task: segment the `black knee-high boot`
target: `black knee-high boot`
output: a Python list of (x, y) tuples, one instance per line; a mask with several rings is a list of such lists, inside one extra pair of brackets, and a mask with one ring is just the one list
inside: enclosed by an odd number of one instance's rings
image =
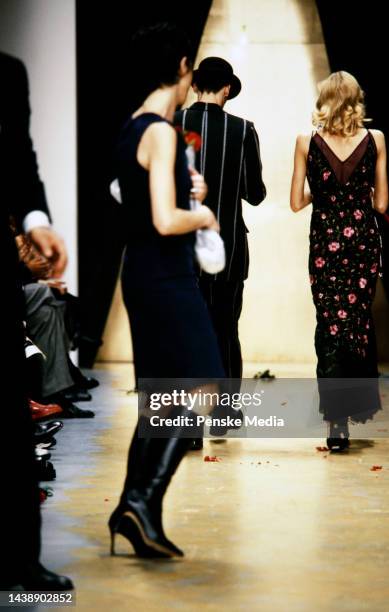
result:
[(192, 438), (182, 437), (182, 427), (176, 430), (174, 438), (145, 438), (139, 437), (139, 431), (143, 425), (140, 421), (137, 426), (130, 447), (128, 457), (127, 474), (122, 495), (118, 506), (110, 517), (109, 524), (111, 535), (111, 553), (114, 554), (114, 542), (115, 534), (119, 533), (128, 539), (133, 546), (137, 555), (141, 557), (164, 557), (183, 556), (183, 552), (165, 537), (162, 522), (162, 506), (163, 498), (171, 479), (192, 442)]

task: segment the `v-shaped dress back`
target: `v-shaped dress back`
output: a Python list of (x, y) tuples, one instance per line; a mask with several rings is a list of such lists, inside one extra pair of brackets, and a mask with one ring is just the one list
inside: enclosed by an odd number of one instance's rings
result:
[[(318, 359), (317, 370), (318, 378), (357, 378), (374, 379), (378, 376), (375, 334), (371, 311), (380, 264), (380, 239), (372, 203), (372, 190), (374, 186), (377, 154), (375, 142), (372, 133), (368, 132), (346, 160), (341, 161), (319, 134), (312, 135), (307, 160), (307, 176), (313, 198), (310, 237), (309, 268), (313, 300), (316, 308), (317, 322), (315, 346)], [(364, 421), (372, 416), (380, 407), (377, 384), (373, 384), (346, 403), (342, 396), (337, 403), (321, 392), (321, 409), (327, 421), (343, 417), (350, 417), (355, 421)]]

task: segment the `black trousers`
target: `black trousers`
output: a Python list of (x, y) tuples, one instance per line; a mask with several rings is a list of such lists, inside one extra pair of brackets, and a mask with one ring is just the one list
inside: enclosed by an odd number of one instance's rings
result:
[(23, 294), (18, 281), (18, 259), (14, 241), (8, 226), (8, 220), (3, 218), (0, 222), (0, 256), (2, 263), (2, 326), (1, 345), (3, 358), (1, 367), (2, 379), (2, 401), (1, 424), (3, 432), (0, 447), (0, 484), (2, 495), (2, 506), (3, 518), (0, 524), (0, 533), (2, 568), (0, 576), (4, 583), (17, 581), (18, 577), (23, 570), (23, 566), (38, 561), (40, 550), (40, 513), (39, 494), (34, 459), (33, 428), (25, 390), (26, 381), (25, 366), (23, 313)]
[(217, 337), (223, 364), (227, 377), (238, 380), (237, 382), (228, 386), (229, 393), (239, 392), (240, 386), (239, 380), (242, 378), (242, 357), (238, 326), (242, 309), (244, 281), (240, 280), (227, 281), (222, 279), (214, 279), (210, 276), (204, 274), (199, 277), (199, 285), (211, 315), (212, 320)]

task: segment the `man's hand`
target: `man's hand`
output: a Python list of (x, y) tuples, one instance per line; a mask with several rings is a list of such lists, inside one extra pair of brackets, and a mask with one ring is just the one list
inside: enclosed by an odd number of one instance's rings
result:
[(67, 254), (65, 244), (58, 234), (49, 227), (35, 227), (28, 234), (31, 240), (36, 247), (50, 262), (52, 266), (52, 273), (53, 277), (58, 278), (62, 275), (66, 268), (67, 262)]

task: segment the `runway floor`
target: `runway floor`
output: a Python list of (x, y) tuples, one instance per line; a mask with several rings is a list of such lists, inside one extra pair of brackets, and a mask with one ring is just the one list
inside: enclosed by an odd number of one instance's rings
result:
[[(126, 394), (131, 385), (132, 366), (111, 363), (93, 371), (102, 384), (94, 393), (93, 406), (97, 413), (94, 420), (67, 421), (52, 452), (58, 479), (44, 485), (52, 487), (54, 495), (43, 504), (44, 538), (43, 560), (51, 567), (70, 575), (76, 583), (76, 610), (146, 611), (184, 610), (192, 612), (200, 608), (207, 611), (236, 610), (272, 612), (335, 611), (387, 611), (389, 598), (389, 440), (354, 441), (348, 454), (335, 455), (315, 450), (325, 440), (307, 439), (232, 439), (220, 445), (207, 439), (203, 451), (189, 453), (179, 468), (165, 501), (165, 525), (168, 536), (186, 551), (184, 560), (143, 561), (136, 558), (127, 542), (118, 538), (118, 556), (110, 557), (107, 520), (117, 501), (124, 476), (127, 449), (136, 419), (136, 396)], [(296, 367), (290, 376), (310, 376), (310, 369)], [(216, 455), (222, 460), (216, 463), (204, 462), (204, 455)], [(370, 471), (373, 465), (384, 466), (380, 471)]]

